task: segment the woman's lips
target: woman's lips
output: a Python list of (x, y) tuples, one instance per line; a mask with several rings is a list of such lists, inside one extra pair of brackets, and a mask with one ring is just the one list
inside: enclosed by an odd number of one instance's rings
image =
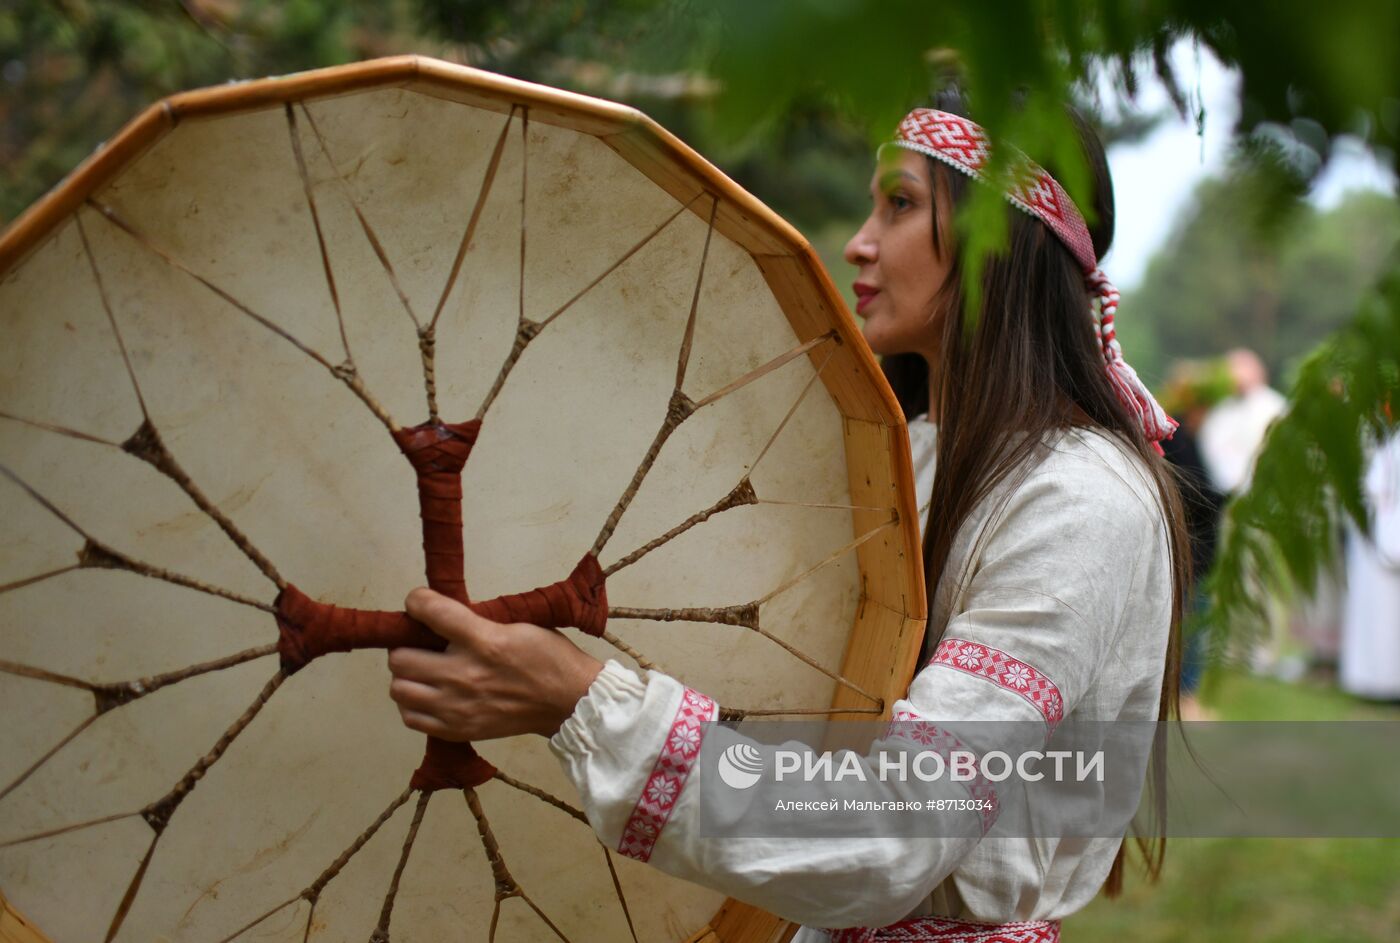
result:
[(879, 294), (879, 289), (859, 282), (854, 284), (853, 288), (857, 298), (856, 313), (861, 315), (872, 299)]

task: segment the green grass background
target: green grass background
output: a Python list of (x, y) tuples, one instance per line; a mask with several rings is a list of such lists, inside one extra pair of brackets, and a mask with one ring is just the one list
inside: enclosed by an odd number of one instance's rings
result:
[[(1321, 839), (1207, 838), (1169, 840), (1163, 877), (1156, 885), (1147, 884), (1132, 854), (1124, 894), (1114, 901), (1101, 896), (1088, 907), (1064, 922), (1061, 939), (1067, 943), (1400, 943), (1400, 839)], [(1212, 679), (1201, 698), (1220, 720), (1400, 720), (1400, 705), (1370, 703), (1345, 695), (1323, 678), (1290, 683), (1241, 674), (1226, 674)]]

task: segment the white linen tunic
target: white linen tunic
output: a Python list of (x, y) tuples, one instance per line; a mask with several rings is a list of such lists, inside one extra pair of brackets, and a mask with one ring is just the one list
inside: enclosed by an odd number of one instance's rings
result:
[[(1006, 482), (975, 509), (953, 545), (947, 573), (932, 601), (935, 627), (948, 620), (944, 637), (892, 711), (895, 719), (1044, 721), (1050, 730), (1063, 718), (1156, 720), (1171, 615), (1171, 573), (1168, 538), (1154, 484), (1140, 460), (1102, 433), (1077, 428), (1057, 436), (1044, 460), (1017, 480)], [(826, 941), (818, 927), (881, 927), (911, 916), (938, 915), (988, 923), (1061, 919), (1086, 905), (1100, 890), (1122, 839), (988, 838), (976, 811), (964, 811), (968, 826), (952, 837), (716, 839), (699, 836), (698, 731), (719, 712), (713, 700), (656, 671), (640, 675), (610, 660), (550, 744), (581, 797), (588, 819), (604, 842), (621, 852), (804, 925), (793, 943)], [(921, 418), (909, 422), (921, 521), (931, 493), (936, 428)]]

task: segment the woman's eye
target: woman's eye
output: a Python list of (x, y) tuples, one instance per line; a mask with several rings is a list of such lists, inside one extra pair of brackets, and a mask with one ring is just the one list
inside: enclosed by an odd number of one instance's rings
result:
[(903, 194), (895, 193), (888, 196), (888, 201), (893, 209), (897, 211), (905, 209), (913, 205), (912, 201)]

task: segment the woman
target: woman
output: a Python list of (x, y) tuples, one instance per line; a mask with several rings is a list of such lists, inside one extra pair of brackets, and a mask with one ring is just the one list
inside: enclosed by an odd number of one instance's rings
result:
[[(962, 719), (1040, 721), (1049, 732), (1064, 718), (1149, 721), (1176, 715), (1180, 604), (1188, 563), (1179, 496), (1156, 442), (1175, 428), (1121, 358), (1111, 325), (1117, 295), (1095, 266), (1113, 237), (1113, 201), (1102, 147), (1079, 121), (1097, 184), (1092, 229), (1052, 177), (1027, 162), (1010, 198), (1010, 245), (985, 265), (975, 327), (968, 331), (961, 258), (950, 223), (987, 157), (986, 138), (972, 122), (945, 111), (915, 109), (881, 153), (872, 184), (873, 210), (844, 253), (859, 270), (857, 314), (907, 414), (924, 517), (926, 577), (932, 601), (923, 668), (894, 710), (894, 718), (937, 723)], [(1104, 890), (1116, 894), (1122, 880), (1122, 839), (980, 838), (990, 823), (968, 810), (963, 831), (948, 837), (706, 842), (697, 833), (699, 777), (688, 743), (717, 712), (712, 700), (657, 672), (643, 678), (612, 660), (603, 666), (558, 634), (530, 626), (500, 627), (427, 590), (414, 590), (407, 610), (452, 641), (447, 654), (402, 650), (391, 653), (392, 693), (409, 727), (438, 737), (473, 740), (531, 732), (548, 736), (602, 840), (625, 853), (812, 927), (848, 928), (840, 939), (945, 939), (999, 925), (997, 940), (1058, 940), (1059, 921)], [(1139, 842), (1154, 878), (1161, 867), (1164, 841)], [(825, 939), (819, 930), (803, 929), (797, 941)], [(1103, 324), (1092, 315), (1091, 294), (1100, 300)]]

